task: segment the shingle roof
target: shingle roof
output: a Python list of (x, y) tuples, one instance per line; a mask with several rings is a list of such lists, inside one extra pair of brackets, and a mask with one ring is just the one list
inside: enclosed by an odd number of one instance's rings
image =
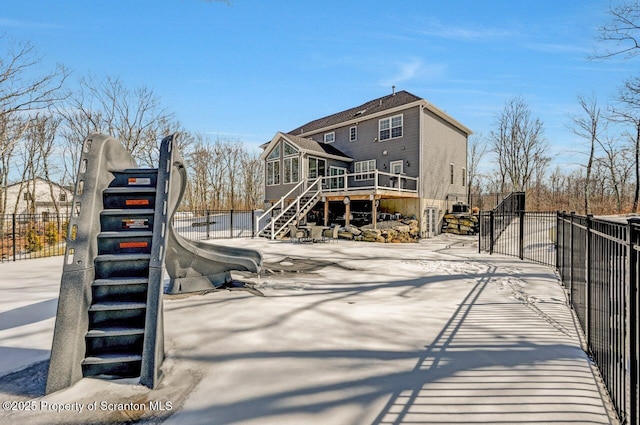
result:
[(287, 133), (293, 135), (310, 132), (319, 129), (339, 124), (356, 118), (360, 116), (365, 117), (369, 115), (421, 100), (421, 98), (403, 90), (383, 97), (372, 100), (356, 107), (309, 122)]
[(353, 159), (330, 144), (322, 143), (317, 142), (311, 139), (307, 138), (300, 137), (292, 134), (287, 134), (285, 137), (295, 144), (300, 148), (308, 152), (314, 152), (342, 157), (346, 159)]
[(271, 146), (276, 144), (282, 138), (293, 144), (302, 151), (325, 157), (330, 157), (347, 162), (353, 161), (354, 159), (330, 144), (320, 143), (309, 138), (306, 138), (290, 134), (285, 134), (281, 132), (277, 132), (273, 139), (268, 143), (261, 146), (264, 150), (261, 155), (261, 159), (265, 159), (267, 154), (272, 150)]

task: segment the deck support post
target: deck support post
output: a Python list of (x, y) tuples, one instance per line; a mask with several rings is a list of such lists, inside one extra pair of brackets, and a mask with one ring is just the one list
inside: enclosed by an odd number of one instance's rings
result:
[(324, 221), (324, 226), (328, 226), (329, 224), (329, 200), (326, 198), (324, 198), (324, 213), (323, 217)]
[(375, 196), (372, 195), (371, 200), (372, 198), (372, 220), (373, 228), (377, 230), (377, 213), (378, 201)]

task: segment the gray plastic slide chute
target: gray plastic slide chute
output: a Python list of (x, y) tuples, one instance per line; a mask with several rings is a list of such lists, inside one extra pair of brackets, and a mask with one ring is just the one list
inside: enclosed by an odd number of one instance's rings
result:
[(261, 254), (252, 250), (230, 248), (186, 240), (175, 232), (171, 220), (185, 190), (186, 171), (173, 134), (161, 142), (159, 168), (138, 168), (133, 158), (120, 142), (106, 135), (94, 134), (87, 137), (83, 143), (68, 233), (46, 389), (47, 394), (68, 387), (84, 377), (117, 378), (139, 378), (141, 383), (151, 388), (156, 388), (161, 378), (160, 368), (164, 358), (164, 339), (162, 305), (165, 267), (170, 279), (170, 293), (190, 292), (215, 288), (230, 281), (232, 270), (259, 272), (262, 262)]
[[(173, 226), (173, 220), (170, 218), (166, 262), (166, 268), (171, 279), (167, 293), (173, 294), (178, 293), (199, 291), (215, 288), (231, 282), (230, 270), (258, 272), (262, 264), (262, 257), (257, 251), (238, 248), (219, 246), (185, 239), (176, 232)], [(183, 196), (186, 186), (186, 171), (180, 162), (179, 166), (174, 163), (175, 171), (172, 182), (172, 191), (178, 195), (175, 200), (175, 204), (170, 205), (171, 210), (175, 211)]]

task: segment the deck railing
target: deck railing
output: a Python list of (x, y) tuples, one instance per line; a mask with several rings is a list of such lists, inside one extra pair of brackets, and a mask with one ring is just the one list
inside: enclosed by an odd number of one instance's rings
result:
[(322, 192), (349, 192), (367, 190), (377, 191), (382, 190), (398, 192), (417, 193), (419, 179), (414, 177), (410, 177), (403, 174), (394, 174), (381, 171), (375, 170), (366, 172), (348, 173), (339, 175), (327, 176), (323, 178)]

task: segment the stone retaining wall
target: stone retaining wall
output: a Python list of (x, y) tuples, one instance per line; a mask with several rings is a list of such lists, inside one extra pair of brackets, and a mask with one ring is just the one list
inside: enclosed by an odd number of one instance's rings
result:
[(406, 220), (378, 222), (376, 230), (371, 224), (362, 227), (350, 226), (343, 226), (338, 234), (338, 238), (359, 241), (387, 243), (400, 243), (417, 242), (419, 238), (419, 230), (418, 221), (414, 219), (408, 219)]

